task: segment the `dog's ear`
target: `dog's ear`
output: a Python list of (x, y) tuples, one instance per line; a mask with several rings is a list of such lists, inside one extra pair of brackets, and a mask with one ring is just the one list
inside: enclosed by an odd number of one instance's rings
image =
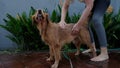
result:
[(46, 20), (48, 24), (49, 22), (48, 13), (46, 13)]
[(35, 19), (35, 15), (33, 15), (32, 18), (32, 25), (36, 24), (37, 23)]

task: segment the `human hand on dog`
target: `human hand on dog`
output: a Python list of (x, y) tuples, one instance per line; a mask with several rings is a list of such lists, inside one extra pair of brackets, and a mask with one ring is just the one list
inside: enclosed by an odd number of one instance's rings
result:
[(82, 26), (83, 27), (81, 23), (77, 23), (73, 26), (72, 31), (72, 35), (78, 35), (80, 30), (81, 28), (82, 30)]
[(60, 27), (64, 29), (66, 25), (66, 22), (64, 21), (60, 21), (59, 24)]

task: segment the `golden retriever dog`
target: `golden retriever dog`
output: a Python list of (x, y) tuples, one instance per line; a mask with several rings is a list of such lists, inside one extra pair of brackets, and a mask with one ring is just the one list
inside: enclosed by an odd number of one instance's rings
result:
[(81, 44), (85, 44), (91, 49), (93, 56), (96, 56), (95, 50), (91, 41), (87, 25), (87, 21), (86, 23), (81, 26), (83, 26), (81, 30), (80, 30), (78, 35), (75, 36), (71, 35), (72, 29), (72, 28), (74, 24), (67, 24), (65, 28), (63, 29), (64, 28), (60, 28), (59, 24), (54, 23), (49, 20), (48, 16), (49, 15), (41, 10), (37, 10), (35, 14), (32, 17), (33, 24), (35, 24), (40, 33), (42, 40), (49, 46), (50, 52), (50, 56), (47, 60), (47, 61), (51, 61), (51, 60), (55, 59), (55, 61), (53, 65), (52, 64), (51, 68), (58, 68), (59, 62), (61, 58), (61, 48), (67, 43), (73, 42), (75, 45), (77, 49), (77, 51), (75, 55), (79, 55), (80, 51), (78, 50), (80, 50), (80, 46)]

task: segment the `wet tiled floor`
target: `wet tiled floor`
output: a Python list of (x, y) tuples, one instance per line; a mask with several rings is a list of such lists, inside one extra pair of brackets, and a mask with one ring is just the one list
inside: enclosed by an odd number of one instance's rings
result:
[[(49, 55), (48, 53), (44, 52), (45, 53), (37, 52), (29, 52), (29, 53), (13, 54), (0, 54), (0, 68), (50, 68), (50, 67), (53, 63), (53, 61), (49, 62), (46, 61), (46, 59)], [(112, 53), (114, 52), (110, 53), (109, 52), (110, 59), (102, 62), (96, 62), (94, 63), (88, 60), (91, 58), (87, 55), (83, 55), (83, 54), (79, 56), (74, 56), (74, 54), (73, 53), (69, 53), (69, 58), (70, 56), (73, 66), (73, 68), (120, 68), (120, 53), (116, 52)], [(62, 58), (61, 62), (60, 60), (59, 68), (70, 68), (70, 64), (68, 60), (63, 57)]]

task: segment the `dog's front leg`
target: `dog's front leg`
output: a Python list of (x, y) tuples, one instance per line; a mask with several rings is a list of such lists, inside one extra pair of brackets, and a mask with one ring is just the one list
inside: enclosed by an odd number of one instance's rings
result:
[(54, 48), (54, 53), (55, 61), (51, 68), (58, 68), (59, 62), (61, 58), (61, 52), (60, 54), (61, 46), (60, 45), (56, 45)]
[(46, 59), (48, 60), (46, 61), (50, 61), (53, 60), (54, 56), (53, 48), (50, 44), (49, 47), (50, 53), (49, 51), (50, 57)]

